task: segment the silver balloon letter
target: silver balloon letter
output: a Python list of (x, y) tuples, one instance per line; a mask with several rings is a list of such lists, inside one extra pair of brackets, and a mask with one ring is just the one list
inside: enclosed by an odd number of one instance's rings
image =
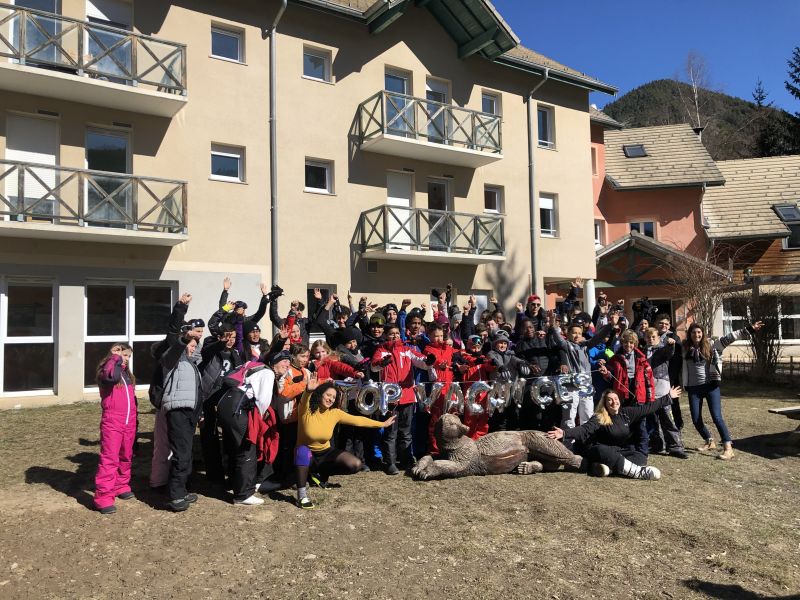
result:
[(363, 385), (360, 390), (356, 400), (356, 406), (359, 412), (369, 417), (378, 411), (381, 391), (377, 383), (373, 382), (368, 383)]
[(478, 399), (478, 396), (482, 394), (487, 394), (492, 388), (489, 384), (483, 381), (479, 381), (472, 384), (468, 389), (465, 402), (465, 414), (478, 415), (485, 413), (487, 409), (482, 405)]

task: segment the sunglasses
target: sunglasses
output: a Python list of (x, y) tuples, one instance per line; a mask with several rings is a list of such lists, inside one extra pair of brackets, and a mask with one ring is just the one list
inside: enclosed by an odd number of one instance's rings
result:
[(483, 341), (481, 337), (476, 335), (468, 337), (468, 340), (471, 344), (476, 345), (482, 345)]

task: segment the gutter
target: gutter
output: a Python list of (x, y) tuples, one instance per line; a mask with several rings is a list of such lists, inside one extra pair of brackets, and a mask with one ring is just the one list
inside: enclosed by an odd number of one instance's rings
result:
[(545, 72), (549, 73), (548, 78), (565, 83), (615, 96), (619, 92), (617, 88), (613, 86), (588, 77), (570, 74), (562, 71), (554, 70), (548, 67), (529, 62), (515, 57), (503, 55), (494, 60), (496, 63), (513, 68), (519, 69), (529, 73), (542, 74)]
[[(535, 295), (537, 282), (537, 264), (536, 266), (537, 254), (536, 250), (538, 234), (537, 233), (535, 175), (534, 152), (532, 102), (534, 93), (549, 80), (549, 69), (545, 68), (543, 75), (543, 79), (526, 95), (527, 111), (528, 159), (529, 159), (528, 169), (529, 205), (530, 214), (531, 276), (531, 286), (530, 293)], [(544, 307), (546, 295), (542, 289), (542, 302)]]
[(270, 178), (270, 221), (271, 233), (270, 237), (271, 253), (271, 279), (272, 285), (277, 285), (279, 269), (278, 234), (278, 207), (276, 117), (276, 29), (287, 7), (287, 0), (281, 0), (281, 5), (268, 31), (269, 41), (269, 130), (270, 162), (269, 166)]

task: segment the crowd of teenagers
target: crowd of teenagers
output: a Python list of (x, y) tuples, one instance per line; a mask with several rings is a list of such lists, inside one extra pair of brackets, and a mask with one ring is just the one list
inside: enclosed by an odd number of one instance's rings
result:
[[(263, 505), (262, 494), (296, 486), (298, 507), (314, 508), (306, 486), (328, 487), (328, 476), (380, 469), (389, 476), (411, 468), (426, 453), (441, 459), (434, 427), (444, 410), (447, 385), (469, 386), (477, 381), (498, 382), (580, 372), (591, 377), (595, 395), (566, 394), (561, 403), (537, 403), (528, 387), (521, 403), (510, 403), (504, 410), (461, 415), (473, 440), (495, 430), (542, 430), (584, 458), (581, 469), (598, 476), (616, 475), (657, 480), (661, 472), (647, 464), (648, 454), (664, 452), (679, 459), (687, 458), (681, 434), (683, 422), (678, 400), (682, 387), (687, 391), (692, 422), (705, 443), (698, 451), (712, 452), (717, 446), (701, 415), (704, 399), (723, 444), (718, 459), (733, 459), (732, 439), (721, 410), (722, 349), (762, 328), (759, 321), (713, 342), (697, 323), (690, 324), (683, 342), (673, 330), (670, 315), (657, 313), (646, 298), (636, 302), (627, 317), (623, 301), (612, 302), (600, 291), (592, 316), (582, 310), (582, 280), (575, 280), (558, 311), (545, 311), (538, 295), (529, 295), (509, 319), (494, 297), (480, 313), (474, 295), (459, 307), (450, 287), (434, 294), (439, 300), (416, 308), (408, 299), (380, 306), (362, 296), (356, 306), (314, 289), (315, 306), (307, 313), (302, 302), (294, 300), (282, 317), (278, 304), (284, 290), (262, 284), (258, 309), (250, 315), (245, 301), (229, 299), (230, 279), (225, 279), (217, 311), (207, 320), (187, 317), (192, 296), (185, 292), (173, 308), (164, 338), (150, 349), (157, 364), (148, 393), (156, 412), (150, 486), (163, 491), (168, 509), (184, 512), (198, 497), (186, 488), (192, 474), (194, 438), (199, 424), (203, 471), (209, 483), (231, 493), (234, 505)], [(137, 404), (130, 345), (115, 343), (96, 371), (101, 394), (100, 459), (96, 476), (95, 507), (105, 515), (116, 511), (115, 501), (131, 499), (131, 464), (137, 428)], [(347, 380), (398, 384), (402, 394), (377, 421), (360, 414), (353, 399), (339, 392), (333, 382)], [(416, 384), (444, 384), (440, 400), (424, 407), (415, 393)], [(268, 341), (259, 323), (267, 314), (277, 333)]]

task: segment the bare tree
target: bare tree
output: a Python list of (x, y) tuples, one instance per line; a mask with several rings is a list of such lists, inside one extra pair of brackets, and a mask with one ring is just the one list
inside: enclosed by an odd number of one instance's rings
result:
[(687, 309), (687, 318), (701, 325), (706, 332), (712, 332), (715, 316), (720, 309), (727, 290), (730, 286), (730, 280), (728, 271), (717, 266), (714, 261), (697, 258), (687, 254), (685, 258), (668, 258), (664, 266), (667, 277), (669, 291), (672, 296), (683, 301)]
[(695, 128), (702, 128), (708, 124), (709, 116), (705, 114), (705, 110), (711, 99), (709, 92), (711, 91), (711, 83), (710, 72), (706, 62), (702, 55), (692, 50), (687, 56), (683, 78), (675, 78), (689, 85), (689, 94), (680, 84), (676, 87), (689, 121)]

